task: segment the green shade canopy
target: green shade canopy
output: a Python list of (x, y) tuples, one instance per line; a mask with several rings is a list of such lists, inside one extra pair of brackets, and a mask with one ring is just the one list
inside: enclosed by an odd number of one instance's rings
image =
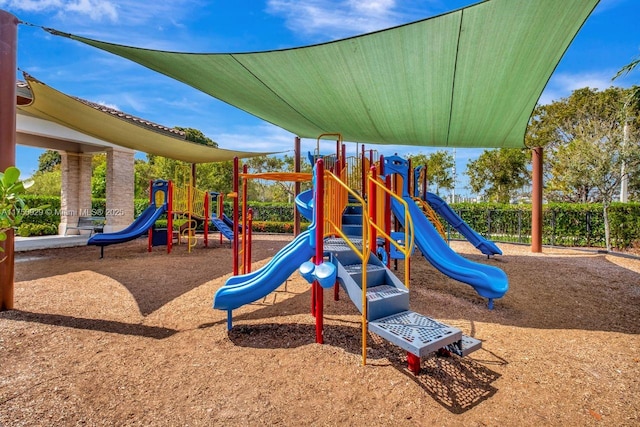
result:
[(565, 51), (599, 0), (489, 0), (439, 16), (386, 30), (328, 43), (292, 49), (250, 53), (199, 54), (158, 51), (112, 44), (49, 30), (129, 59), (189, 85), (304, 138), (314, 138), (323, 133), (341, 133), (344, 140), (378, 144), (466, 147), (522, 147), (528, 120), (546, 84)]

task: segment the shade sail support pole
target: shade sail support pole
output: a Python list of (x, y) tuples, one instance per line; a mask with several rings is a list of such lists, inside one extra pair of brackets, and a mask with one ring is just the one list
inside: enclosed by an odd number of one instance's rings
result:
[(535, 147), (532, 150), (532, 210), (531, 237), (531, 251), (534, 253), (538, 253), (542, 252), (542, 205), (543, 199), (542, 195), (543, 179), (543, 147)]
[[(0, 171), (4, 172), (8, 166), (15, 166), (16, 140), (16, 77), (17, 55), (17, 31), (18, 19), (4, 10), (0, 10)], [(0, 253), (0, 259), (4, 259), (0, 264), (0, 312), (13, 309), (14, 303), (14, 230), (9, 228), (6, 232), (6, 240), (0, 243), (4, 251)]]

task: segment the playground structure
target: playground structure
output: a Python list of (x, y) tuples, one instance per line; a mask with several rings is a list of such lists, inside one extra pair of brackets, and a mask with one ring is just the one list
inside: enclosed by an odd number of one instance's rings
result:
[[(197, 243), (196, 230), (199, 221), (204, 223), (204, 246), (208, 247), (208, 223), (210, 202), (209, 193), (196, 189), (190, 178), (181, 185), (176, 185), (175, 181), (161, 180), (150, 181), (150, 199), (148, 207), (126, 228), (118, 232), (95, 234), (89, 238), (87, 245), (100, 246), (102, 259), (104, 255), (104, 247), (129, 241), (138, 238), (146, 233), (148, 237), (148, 251), (151, 252), (153, 246), (167, 246), (167, 253), (171, 253), (175, 239), (179, 245), (185, 239), (189, 253)], [(167, 224), (166, 228), (156, 228), (156, 222), (162, 215), (166, 215)], [(174, 232), (174, 225), (179, 222), (178, 230)]]
[[(236, 157), (233, 164), (234, 176), (233, 181), (234, 185), (233, 190), (229, 195), (233, 200), (233, 218), (227, 217), (223, 211), (222, 195), (215, 196), (218, 200), (217, 215), (212, 217), (213, 224), (227, 229), (225, 236), (231, 241), (233, 250), (233, 275), (246, 274), (251, 273), (251, 235), (253, 215), (252, 209), (248, 207), (248, 182), (253, 179), (259, 179), (276, 181), (303, 182), (311, 181), (312, 175), (308, 173), (288, 172), (248, 173), (248, 165), (242, 165), (242, 173), (240, 169), (239, 161)], [(239, 200), (240, 188), (240, 180), (242, 184), (241, 192), (242, 207)], [(303, 208), (295, 201), (299, 209)]]
[[(152, 240), (153, 233), (151, 231), (156, 221), (164, 214), (171, 212), (172, 200), (172, 182), (164, 180), (156, 180), (150, 184), (150, 202), (148, 207), (134, 220), (132, 224), (120, 231), (112, 233), (107, 233), (95, 234), (89, 238), (87, 245), (92, 245), (99, 246), (101, 251), (100, 258), (104, 258), (104, 247), (129, 241), (137, 238), (149, 231), (149, 250), (151, 250)], [(171, 249), (171, 238), (167, 241), (168, 253)], [(169, 217), (168, 221), (169, 223), (168, 229), (170, 230), (171, 221)]]
[[(372, 152), (356, 161), (347, 162), (341, 136), (337, 134), (336, 155), (321, 156), (318, 151), (309, 159), (315, 162), (312, 190), (299, 194), (296, 201), (300, 213), (312, 221), (308, 230), (300, 234), (273, 257), (268, 264), (258, 270), (229, 278), (214, 296), (213, 308), (227, 310), (227, 328), (232, 329), (232, 310), (257, 300), (272, 292), (297, 270), (312, 285), (311, 310), (316, 319), (316, 342), (323, 343), (323, 289), (333, 287), (336, 301), (340, 298), (339, 288), (343, 288), (362, 316), (362, 363), (366, 364), (367, 333), (373, 332), (406, 350), (409, 369), (416, 374), (420, 371), (420, 358), (436, 350), (465, 356), (481, 347), (480, 341), (462, 334), (460, 330), (409, 310), (409, 280), (411, 255), (416, 244), (428, 261), (445, 274), (472, 286), (479, 295), (488, 299), (489, 308), (493, 308), (493, 299), (502, 297), (508, 288), (506, 275), (500, 269), (472, 262), (454, 253), (422, 210), (432, 211), (429, 204), (417, 204), (408, 162), (396, 156), (386, 159), (382, 155), (376, 160)], [(400, 280), (389, 268), (392, 257), (405, 260), (404, 279)], [(402, 230), (392, 230), (392, 213)], [(382, 246), (386, 256), (384, 261), (375, 255)], [(361, 178), (356, 171), (364, 171), (366, 166), (370, 169)], [(325, 170), (325, 157), (330, 166), (330, 170)]]

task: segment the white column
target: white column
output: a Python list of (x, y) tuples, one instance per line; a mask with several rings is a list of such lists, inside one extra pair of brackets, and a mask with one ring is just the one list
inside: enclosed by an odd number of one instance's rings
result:
[[(91, 216), (91, 180), (92, 172), (91, 163), (92, 155), (69, 152), (61, 152), (61, 207), (60, 214), (61, 220), (58, 230), (58, 234), (64, 234), (66, 229), (67, 225), (77, 225), (79, 216)], [(79, 234), (79, 230), (67, 230), (67, 235), (74, 234)]]
[(106, 223), (104, 229), (105, 233), (113, 232), (121, 230), (125, 228), (133, 222), (134, 216), (134, 187), (135, 183), (134, 172), (134, 151), (130, 150), (110, 149), (107, 150), (106, 199)]

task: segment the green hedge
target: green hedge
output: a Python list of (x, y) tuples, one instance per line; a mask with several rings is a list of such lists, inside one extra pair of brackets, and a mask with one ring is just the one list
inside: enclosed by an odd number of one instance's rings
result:
[[(293, 204), (281, 203), (256, 202), (250, 201), (247, 206), (253, 210), (253, 217), (254, 221), (285, 222), (294, 222), (293, 209)], [(223, 208), (224, 212), (228, 217), (232, 217), (233, 213), (233, 206), (232, 201), (225, 200)], [(242, 209), (242, 205), (238, 208)]]
[[(594, 247), (606, 247), (602, 204), (549, 203), (543, 206), (543, 244), (563, 246)], [(514, 205), (459, 203), (451, 207), (476, 231), (486, 237), (496, 241), (531, 243), (531, 205)], [(640, 242), (640, 203), (612, 203), (609, 209), (609, 215), (612, 246), (623, 250)], [(453, 230), (449, 230), (452, 238), (460, 237)]]
[[(585, 204), (551, 203), (543, 206), (543, 244), (566, 246), (576, 246), (605, 247), (603, 212), (601, 204)], [(474, 230), (482, 235), (496, 241), (526, 243), (531, 242), (531, 205), (509, 205), (490, 203), (458, 203), (451, 206)], [(640, 244), (640, 203), (612, 203), (609, 209), (612, 246), (623, 249)], [(43, 234), (56, 234), (61, 214), (59, 197), (29, 195), (24, 197), (28, 206), (33, 207), (48, 205), (47, 209), (40, 210), (24, 216), (22, 231), (30, 235)], [(293, 227), (293, 204), (250, 202), (249, 207), (253, 208), (253, 231), (258, 232), (285, 233), (291, 232)], [(136, 218), (149, 204), (148, 199), (135, 199), (134, 204), (134, 214)], [(97, 214), (105, 211), (105, 199), (93, 199), (91, 210)], [(232, 200), (225, 200), (224, 212), (230, 217), (233, 213)], [(453, 229), (449, 229), (450, 237), (454, 238), (459, 237)], [(166, 220), (159, 220), (158, 225), (166, 227)], [(19, 229), (18, 234), (23, 235)]]
[(34, 236), (53, 235), (58, 234), (58, 226), (53, 224), (43, 224), (27, 223), (23, 223), (17, 227), (17, 235), (24, 237)]

